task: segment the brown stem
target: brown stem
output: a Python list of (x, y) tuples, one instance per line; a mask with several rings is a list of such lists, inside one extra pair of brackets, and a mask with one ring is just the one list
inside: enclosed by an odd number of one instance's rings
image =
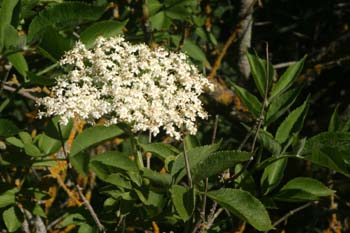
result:
[(104, 227), (100, 221), (98, 217), (93, 208), (84, 195), (82, 191), (82, 188), (78, 185), (76, 185), (78, 192), (81, 198), (82, 199), (85, 206), (88, 210), (90, 214), (94, 220), (96, 224), (97, 225), (100, 232), (105, 232), (105, 228)]

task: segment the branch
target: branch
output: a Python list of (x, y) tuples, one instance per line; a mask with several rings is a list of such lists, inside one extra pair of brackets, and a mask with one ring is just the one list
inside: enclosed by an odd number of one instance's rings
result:
[(239, 22), (235, 27), (235, 28), (230, 36), (224, 45), (223, 49), (222, 50), (219, 54), (215, 61), (210, 73), (207, 78), (211, 80), (215, 77), (216, 73), (220, 66), (223, 58), (226, 54), (228, 49), (235, 40), (236, 40), (240, 33), (242, 29), (242, 24), (249, 14), (249, 13), (257, 1), (258, 0), (254, 0), (253, 2), (248, 9), (248, 11), (244, 14), (241, 15), (241, 18)]
[(3, 89), (14, 93), (18, 92), (17, 93), (20, 95), (29, 99), (36, 101), (37, 99), (38, 98), (34, 96), (29, 93), (33, 91), (29, 89), (21, 89), (17, 92), (17, 89), (12, 87), (5, 84), (3, 86)]
[[(275, 227), (281, 223), (285, 221), (290, 217), (300, 211), (312, 205), (315, 205), (319, 202), (317, 201), (313, 201), (315, 202), (310, 202), (305, 204), (290, 211), (271, 225), (274, 227)], [(268, 232), (267, 230), (266, 232)]]
[(81, 198), (82, 199), (85, 206), (88, 210), (90, 213), (90, 214), (94, 220), (96, 224), (97, 225), (100, 232), (105, 232), (105, 228), (104, 227), (100, 221), (93, 208), (86, 198), (82, 192), (82, 188), (78, 185), (76, 185), (78, 192)]
[[(239, 17), (243, 17), (245, 18), (241, 21), (241, 25), (242, 29), (241, 32), (239, 36), (241, 38), (239, 42), (238, 54), (239, 54), (238, 60), (238, 64), (239, 70), (241, 74), (247, 80), (249, 76), (251, 71), (246, 53), (248, 48), (251, 47), (252, 28), (253, 20), (252, 14), (253, 12), (251, 5), (252, 6), (254, 2), (254, 0), (242, 0), (241, 3), (241, 9), (239, 13)], [(245, 17), (243, 16), (246, 15)]]

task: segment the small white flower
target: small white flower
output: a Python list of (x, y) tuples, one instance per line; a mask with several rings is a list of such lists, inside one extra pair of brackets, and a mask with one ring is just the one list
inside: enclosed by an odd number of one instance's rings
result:
[(125, 41), (123, 37), (117, 37), (107, 38), (99, 37), (91, 49), (87, 49), (81, 42), (77, 42), (73, 49), (67, 52), (60, 61), (60, 65), (68, 72), (57, 78), (57, 85), (52, 88), (52, 96), (45, 97), (38, 100), (38, 105), (45, 106), (46, 112), (39, 112), (39, 117), (60, 115), (62, 124), (67, 124), (68, 120), (76, 115), (92, 123), (101, 118), (106, 118), (106, 124), (116, 124), (121, 122), (129, 124), (133, 131), (150, 131), (155, 137), (162, 127), (168, 135), (180, 140), (183, 131), (187, 131), (191, 134), (198, 132), (195, 122), (197, 117), (204, 119), (207, 118), (207, 114), (203, 109), (199, 96), (203, 93), (205, 88), (212, 90), (214, 86), (200, 74), (194, 65), (189, 64), (188, 57), (183, 53), (167, 51), (163, 48), (151, 49), (144, 44), (133, 45)]

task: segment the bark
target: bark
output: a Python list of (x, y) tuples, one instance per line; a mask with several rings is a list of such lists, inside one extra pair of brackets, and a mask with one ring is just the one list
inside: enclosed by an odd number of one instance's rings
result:
[(239, 70), (242, 76), (246, 79), (248, 79), (250, 74), (250, 68), (248, 60), (246, 55), (247, 49), (251, 47), (252, 27), (253, 19), (252, 15), (253, 11), (253, 6), (255, 2), (255, 0), (242, 0), (241, 3), (241, 8), (239, 13), (239, 17), (241, 20), (241, 31), (239, 37), (240, 38), (238, 51), (239, 53), (238, 64)]

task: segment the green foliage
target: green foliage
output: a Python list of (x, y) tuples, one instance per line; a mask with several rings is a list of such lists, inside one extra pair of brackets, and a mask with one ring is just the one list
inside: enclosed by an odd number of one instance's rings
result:
[(274, 197), (276, 200), (290, 202), (301, 202), (305, 201), (318, 200), (319, 197), (328, 196), (334, 193), (334, 191), (330, 189), (325, 186), (320, 182), (314, 179), (305, 177), (299, 177), (290, 181), (285, 185), (281, 189)]
[[(338, 105), (331, 116), (327, 132), (321, 132), (324, 127), (320, 126), (314, 131), (310, 131), (312, 120), (304, 127), (307, 116), (313, 118), (320, 113), (312, 109), (318, 98), (314, 94), (302, 100), (311, 83), (308, 77), (304, 83), (301, 77), (306, 60), (306, 56), (289, 67), (278, 77), (279, 70), (270, 62), (254, 53), (247, 53), (252, 79), (245, 82), (238, 81), (231, 51), (218, 62), (220, 56), (227, 39), (227, 28), (232, 28), (232, 20), (226, 20), (228, 15), (235, 15), (239, 8), (238, 3), (210, 1), (199, 2), (194, 0), (98, 1), (32, 1), (2, 0), (0, 4), (0, 73), (2, 81), (0, 114), (0, 228), (8, 232), (21, 232), (26, 220), (31, 231), (37, 230), (34, 219), (42, 219), (49, 231), (65, 231), (70, 228), (75, 232), (99, 232), (99, 227), (91, 212), (81, 206), (85, 200), (77, 190), (77, 185), (82, 188), (82, 193), (107, 232), (138, 231), (156, 231), (157, 226), (163, 232), (192, 232), (198, 222), (202, 231), (215, 232), (234, 232), (242, 222), (248, 223), (247, 232), (272, 230), (272, 220), (283, 218), (297, 203), (321, 201), (337, 192), (337, 199), (349, 192), (348, 188), (337, 185), (350, 177), (350, 114)], [(144, 42), (153, 47), (163, 46), (167, 49), (186, 52), (194, 65), (200, 66), (204, 74), (220, 66), (216, 75), (218, 86), (215, 93), (203, 97), (204, 108), (210, 106), (208, 122), (200, 122), (198, 135), (185, 135), (179, 143), (163, 136), (151, 137), (147, 133), (131, 134), (127, 125), (89, 126), (76, 119), (71, 119), (66, 126), (59, 123), (59, 117), (37, 120), (37, 108), (32, 99), (51, 94), (47, 90), (56, 84), (56, 77), (66, 72), (59, 67), (59, 59), (79, 40), (90, 47), (98, 36), (110, 37), (121, 34), (132, 43)], [(239, 99), (248, 111), (241, 114), (235, 107), (213, 103), (217, 96), (223, 97), (228, 91), (225, 81), (230, 84), (234, 97)], [(211, 126), (211, 115), (220, 115), (217, 126)], [(223, 211), (219, 216), (222, 207), (232, 214), (229, 219)], [(276, 60), (281, 58), (280, 54), (272, 57)], [(207, 144), (210, 140), (218, 143)], [(331, 184), (332, 189), (324, 184)]]
[(236, 189), (223, 188), (216, 191), (212, 191), (208, 193), (208, 196), (219, 203), (221, 205), (226, 208), (232, 213), (243, 220), (246, 221), (260, 231), (264, 231), (272, 229), (271, 221), (267, 212), (263, 204), (257, 199), (248, 192)]

